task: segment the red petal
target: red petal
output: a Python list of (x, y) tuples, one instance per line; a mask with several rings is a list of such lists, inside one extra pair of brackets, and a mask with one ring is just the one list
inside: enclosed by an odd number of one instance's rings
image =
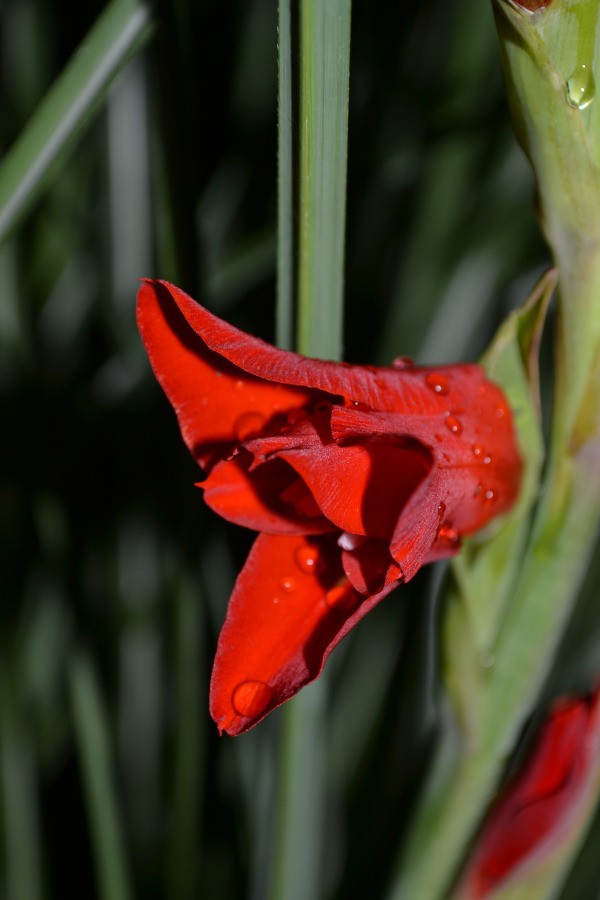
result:
[[(444, 504), (444, 524), (454, 527), (460, 534), (468, 534), (482, 527), (494, 516), (509, 508), (517, 494), (521, 469), (510, 414), (499, 390), (493, 384), (478, 385), (484, 392), (482, 400), (467, 413), (465, 407), (451, 415), (447, 411), (427, 416), (372, 412), (349, 408), (335, 407), (332, 412), (331, 427), (334, 439), (344, 446), (351, 441), (364, 440), (369, 436), (395, 436), (398, 440), (404, 436), (417, 438), (432, 454), (440, 479), (437, 483), (436, 501)], [(432, 522), (435, 512), (431, 503), (427, 518)]]
[(586, 793), (598, 767), (598, 740), (600, 736), (600, 693), (590, 700), (559, 701), (544, 725), (522, 770), (500, 798), (485, 825), (472, 861), (464, 878), (466, 894), (476, 898), (487, 897), (525, 866), (552, 850), (556, 842), (561, 840), (586, 799)]
[[(146, 304), (148, 296), (160, 297), (161, 306), (159, 336), (162, 340), (165, 317), (169, 320), (168, 330), (175, 330), (179, 340), (197, 352), (200, 345), (193, 338), (192, 332), (201, 337), (201, 343), (249, 374), (274, 382), (322, 391), (381, 410), (409, 411), (422, 415), (447, 408), (449, 398), (458, 401), (472, 400), (474, 390), (480, 385), (487, 385), (480, 367), (475, 365), (446, 366), (434, 370), (409, 366), (401, 368), (356, 366), (307, 358), (295, 353), (278, 349), (224, 322), (209, 312), (180, 289), (164, 281), (147, 281), (140, 290)], [(185, 328), (173, 311), (175, 304), (190, 327)], [(165, 368), (158, 359), (158, 369)], [(144, 327), (140, 324), (144, 339)], [(168, 357), (164, 362), (169, 365)]]
[(343, 531), (378, 538), (390, 538), (404, 505), (428, 472), (431, 465), (430, 454), (419, 443), (409, 440), (391, 440), (387, 436), (380, 440), (369, 440), (349, 446), (341, 447), (332, 440), (329, 429), (329, 409), (308, 419), (283, 434), (249, 441), (247, 447), (260, 461), (274, 456), (287, 462), (302, 478), (324, 515)]
[[(185, 442), (198, 462), (210, 465), (234, 444), (260, 433), (265, 423), (274, 415), (300, 408), (314, 396), (311, 392), (283, 386), (251, 376), (248, 372), (229, 363), (222, 353), (212, 351), (200, 332), (195, 333), (172, 300), (174, 295), (186, 296), (176, 289), (171, 289), (158, 282), (147, 281), (142, 284), (138, 294), (137, 316), (139, 329), (156, 376), (175, 410)], [(210, 320), (221, 321), (206, 313)]]
[(249, 471), (249, 466), (252, 458), (243, 447), (241, 452), (234, 458), (217, 463), (201, 486), (205, 490), (204, 499), (213, 510), (227, 520), (248, 528), (273, 534), (314, 534), (331, 531), (333, 527), (314, 504), (309, 508), (310, 494), (293, 469), (281, 460), (274, 459)]
[(398, 582), (402, 577), (402, 572), (390, 556), (389, 546), (387, 542), (368, 538), (351, 549), (343, 549), (341, 557), (344, 571), (354, 588), (361, 594), (373, 594), (394, 582)]
[(336, 536), (305, 537), (282, 535), (272, 536), (263, 534), (258, 537), (236, 582), (220, 637), (211, 681), (210, 710), (220, 729), (234, 736), (245, 731), (319, 675), (330, 652), (348, 631), (391, 590), (392, 585), (374, 596), (362, 597), (349, 584), (342, 571)]

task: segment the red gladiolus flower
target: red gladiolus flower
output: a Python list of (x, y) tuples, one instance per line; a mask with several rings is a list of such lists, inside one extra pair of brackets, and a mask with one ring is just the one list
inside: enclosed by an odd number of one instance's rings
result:
[(590, 697), (558, 700), (552, 709), (523, 768), (501, 796), (484, 827), (465, 877), (460, 895), (471, 900), (484, 900), (539, 859), (545, 857), (567, 835), (570, 825), (575, 822), (585, 803), (590, 785), (596, 776), (600, 757), (600, 690)]
[(201, 484), (207, 504), (226, 519), (261, 532), (235, 585), (217, 651), (211, 686), (211, 712), (222, 732), (240, 734), (319, 675), (331, 650), (356, 623), (401, 581), (408, 581), (424, 563), (456, 554), (461, 536), (477, 530), (512, 504), (518, 488), (520, 465), (510, 411), (499, 388), (487, 381), (476, 364), (421, 369), (402, 359), (389, 368), (364, 367), (309, 359), (275, 348), (219, 320), (177, 288), (163, 282), (146, 281), (138, 294), (138, 325), (155, 373), (176, 411), (184, 440), (208, 476)]

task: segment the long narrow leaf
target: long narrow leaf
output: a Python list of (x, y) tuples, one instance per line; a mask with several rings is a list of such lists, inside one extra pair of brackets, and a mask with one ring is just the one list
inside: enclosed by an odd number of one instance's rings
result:
[[(350, 35), (350, 0), (303, 0), (300, 7), (300, 178), (298, 349), (304, 354), (334, 359), (341, 357), (342, 325)], [(323, 679), (291, 702), (284, 713), (284, 728), (279, 777), (279, 800), (270, 889), (271, 900), (308, 900), (322, 896), (326, 774), (325, 683)], [(280, 0), (280, 127), (278, 277), (278, 333), (282, 342), (289, 338), (289, 318), (292, 230), (291, 125), (287, 117), (291, 96), (291, 52), (289, 2)]]
[(85, 655), (78, 655), (71, 664), (70, 680), (74, 725), (83, 779), (98, 880), (100, 897), (104, 900), (131, 900), (132, 896), (126, 862), (124, 840), (114, 787), (108, 723), (95, 673), (90, 661)]
[(327, 358), (340, 358), (342, 346), (342, 319), (347, 151), (351, 0), (304, 0), (300, 10), (301, 30), (300, 120), (301, 124), (300, 185), (299, 350), (304, 353)]
[(39, 196), (54, 165), (61, 161), (104, 98), (110, 83), (130, 58), (143, 44), (151, 32), (149, 7), (138, 0), (113, 0), (99, 18), (80, 47), (41, 104), (24, 131), (8, 153), (0, 169), (0, 242)]
[(293, 336), (294, 269), (293, 264), (293, 132), (292, 107), (292, 53), (290, 0), (280, 0), (279, 5), (278, 31), (279, 37), (278, 68), (278, 229), (277, 242), (277, 305), (276, 310), (277, 344), (285, 349), (291, 349)]

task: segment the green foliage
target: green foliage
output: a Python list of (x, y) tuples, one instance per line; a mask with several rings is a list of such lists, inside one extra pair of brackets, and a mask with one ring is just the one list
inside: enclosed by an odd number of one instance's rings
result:
[[(248, 547), (248, 535), (226, 527), (203, 509), (193, 485), (199, 477), (143, 356), (132, 317), (138, 277), (168, 277), (253, 334), (274, 338), (274, 294), (279, 293), (278, 341), (291, 343), (293, 298), (304, 293), (320, 312), (336, 300), (327, 350), (316, 347), (304, 323), (303, 348), (333, 356), (340, 352), (342, 284), (345, 307), (344, 358), (381, 363), (406, 352), (426, 361), (478, 358), (506, 313), (519, 306), (548, 263), (529, 200), (534, 188), (525, 159), (516, 146), (504, 102), (492, 12), (485, 3), (434, 1), (352, 9), (347, 198), (343, 192), (343, 76), (337, 86), (337, 116), (326, 123), (340, 138), (331, 157), (324, 156), (326, 127), (310, 153), (331, 191), (329, 224), (312, 248), (337, 262), (331, 288), (307, 274), (298, 290), (297, 259), (290, 250), (300, 206), (319, 191), (311, 168), (303, 201), (291, 172), (298, 132), (284, 110), (297, 111), (300, 71), (280, 68), (280, 143), (277, 163), (277, 14), (271, 0), (209, 4), (164, 3), (148, 6), (122, 0), (78, 8), (39, 0), (6, 0), (0, 11), (3, 46), (0, 193), (7, 216), (0, 249), (0, 387), (2, 399), (0, 690), (0, 894), (10, 900), (64, 897), (223, 898), (281, 896), (296, 863), (294, 839), (313, 824), (294, 825), (298, 804), (281, 813), (282, 789), (292, 781), (277, 765), (282, 730), (300, 762), (296, 794), (319, 811), (320, 861), (310, 876), (316, 897), (384, 896), (410, 826), (416, 792), (431, 754), (434, 734), (448, 733), (438, 700), (436, 573), (423, 573), (374, 612), (330, 658), (327, 691), (302, 701), (318, 723), (319, 742), (305, 746), (281, 711), (239, 741), (218, 739), (206, 711), (210, 662), (232, 582)], [(584, 593), (580, 615), (552, 674), (553, 691), (587, 686), (600, 640), (593, 577)], [(279, 42), (298, 58), (298, 9), (281, 1)], [(574, 885), (597, 884), (598, 858), (583, 851)], [(456, 753), (450, 727), (437, 768), (441, 785)], [(339, 4), (346, 19), (336, 38), (348, 55), (349, 3)], [(519, 511), (525, 518), (534, 475)], [(531, 465), (539, 462), (530, 428)], [(584, 633), (586, 666), (576, 650)], [(305, 3), (306, 18), (322, 5)], [(88, 53), (75, 55), (87, 34)], [(334, 49), (319, 41), (315, 53)]]

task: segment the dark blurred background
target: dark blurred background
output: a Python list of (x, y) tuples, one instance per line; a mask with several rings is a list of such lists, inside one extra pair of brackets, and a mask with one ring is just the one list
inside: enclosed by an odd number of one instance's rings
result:
[[(180, 439), (173, 413), (151, 374), (133, 322), (138, 277), (150, 275), (171, 279), (227, 319), (268, 340), (274, 335), (276, 179), (277, 10), (274, 0), (233, 0), (226, 4), (181, 1), (155, 5), (153, 36), (116, 79), (98, 113), (87, 122), (74, 151), (58, 166), (41, 198), (0, 247), (1, 530), (0, 683), (0, 896), (13, 900), (66, 897), (221, 898), (265, 898), (270, 860), (280, 712), (241, 739), (218, 738), (207, 711), (207, 688), (214, 647), (231, 587), (252, 536), (224, 524), (202, 507), (197, 470)], [(548, 259), (533, 213), (533, 179), (511, 131), (503, 93), (491, 8), (471, 0), (426, 0), (417, 4), (353, 5), (348, 185), (345, 356), (355, 362), (383, 363), (401, 354), (432, 362), (477, 358), (503, 315), (525, 298)], [(325, 897), (380, 897), (407, 823), (415, 780), (430, 738), (428, 705), (434, 664), (432, 574), (425, 572), (383, 604), (330, 659)], [(103, 9), (103, 4), (4, 0), (1, 10), (0, 150), (7, 151)]]

